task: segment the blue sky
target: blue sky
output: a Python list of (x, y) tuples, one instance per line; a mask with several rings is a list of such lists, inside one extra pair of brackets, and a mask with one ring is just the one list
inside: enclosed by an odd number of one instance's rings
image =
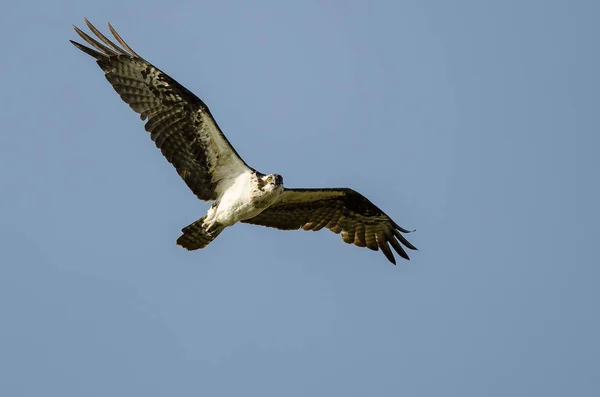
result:
[[(12, 3), (0, 17), (2, 55), (0, 194), (0, 394), (8, 396), (166, 396), (332, 396), (595, 396), (600, 395), (600, 336), (597, 245), (600, 193), (598, 178), (600, 58), (597, 46), (599, 3), (590, 1), (350, 1), (160, 2), (108, 1), (92, 3), (59, 0), (52, 2)], [(114, 93), (93, 61), (70, 45), (72, 23), (82, 27), (84, 15), (104, 31), (109, 20), (134, 49), (204, 99), (233, 145), (249, 164), (262, 171), (281, 173), (289, 187), (349, 186), (365, 194), (404, 227), (418, 229), (409, 239), (419, 248), (410, 261), (392, 267), (381, 254), (349, 246), (333, 233), (283, 232), (241, 224), (226, 231), (205, 250), (190, 253), (174, 245), (181, 228), (201, 216), (208, 206), (196, 200), (151, 142), (137, 116)]]

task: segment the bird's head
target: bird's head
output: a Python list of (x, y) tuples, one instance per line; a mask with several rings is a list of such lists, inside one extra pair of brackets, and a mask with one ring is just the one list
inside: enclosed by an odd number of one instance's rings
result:
[(283, 179), (281, 175), (277, 174), (268, 174), (270, 175), (266, 175), (262, 176), (262, 181), (264, 185), (264, 189), (272, 191), (276, 190), (280, 192), (283, 191)]
[(266, 180), (267, 183), (277, 186), (283, 186), (283, 179), (281, 175), (277, 174), (269, 174), (271, 175), (267, 175)]

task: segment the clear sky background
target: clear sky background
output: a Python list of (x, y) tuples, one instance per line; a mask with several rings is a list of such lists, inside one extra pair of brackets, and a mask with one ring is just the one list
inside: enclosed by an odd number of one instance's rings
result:
[[(89, 1), (6, 3), (0, 17), (1, 70), (0, 225), (0, 396), (600, 396), (599, 241), (600, 56), (598, 48), (600, 3), (596, 1), (152, 1)], [(285, 232), (241, 224), (227, 230), (205, 250), (190, 253), (174, 245), (181, 228), (203, 215), (208, 206), (195, 198), (152, 143), (137, 116), (116, 95), (93, 60), (70, 45), (72, 23), (82, 27), (84, 15), (104, 31), (109, 20), (134, 49), (204, 99), (233, 145), (249, 164), (266, 173), (281, 173), (289, 187), (349, 186), (365, 194), (404, 227), (418, 230), (409, 237), (420, 250), (395, 267), (382, 254), (346, 245), (332, 232)]]

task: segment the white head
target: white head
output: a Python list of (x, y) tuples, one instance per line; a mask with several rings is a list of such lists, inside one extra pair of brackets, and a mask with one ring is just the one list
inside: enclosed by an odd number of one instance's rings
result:
[(258, 189), (265, 192), (277, 192), (279, 195), (284, 189), (282, 176), (278, 174), (271, 174), (267, 175), (260, 175), (258, 178)]
[(264, 209), (273, 204), (284, 191), (283, 183), (283, 179), (280, 175), (276, 174), (265, 175), (257, 172), (255, 172), (253, 176), (254, 181), (251, 195), (255, 207)]

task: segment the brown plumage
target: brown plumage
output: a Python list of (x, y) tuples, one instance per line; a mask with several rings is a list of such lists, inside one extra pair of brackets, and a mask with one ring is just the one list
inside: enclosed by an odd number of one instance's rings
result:
[(226, 226), (238, 221), (286, 230), (302, 229), (315, 231), (326, 228), (340, 235), (344, 242), (382, 252), (390, 262), (396, 264), (392, 249), (403, 258), (409, 259), (404, 247), (412, 250), (416, 249), (401, 233), (409, 233), (361, 194), (351, 189), (283, 189), (282, 177), (273, 173), (272, 180), (247, 165), (240, 157), (221, 131), (204, 102), (176, 81), (141, 57), (127, 45), (109, 23), (109, 29), (121, 47), (111, 41), (86, 20), (87, 25), (100, 41), (91, 37), (76, 27), (76, 31), (92, 48), (70, 41), (80, 50), (96, 59), (106, 78), (123, 100), (146, 121), (145, 127), (152, 139), (188, 186), (199, 199), (214, 202), (206, 216), (184, 228), (177, 243), (190, 251), (204, 248), (221, 233), (225, 226), (213, 220), (222, 206), (221, 198), (229, 192), (222, 214), (228, 214), (248, 202), (253, 186), (235, 185), (235, 181), (248, 176), (257, 181), (257, 191), (264, 192), (269, 183), (278, 184), (278, 194), (261, 213), (246, 212)]
[(389, 245), (402, 257), (408, 260), (409, 258), (402, 245), (411, 250), (417, 250), (401, 233), (409, 233), (409, 231), (399, 226), (387, 215), (365, 197), (352, 189), (342, 188), (330, 189), (286, 189), (277, 202), (258, 215), (242, 222), (285, 230), (295, 230), (299, 229), (316, 231), (326, 228), (337, 234), (341, 234), (344, 242), (376, 251), (380, 249), (389, 261), (395, 264), (395, 259)]
[(123, 100), (144, 120), (148, 119), (145, 128), (168, 161), (174, 165), (178, 173), (199, 199), (209, 202), (218, 198), (219, 184), (226, 172), (223, 168), (234, 166), (240, 169), (245, 168), (250, 169), (239, 156), (221, 131), (204, 102), (172, 78), (142, 58), (127, 45), (109, 23), (109, 28), (123, 49), (113, 43), (101, 33), (86, 19), (86, 23), (90, 30), (100, 39), (101, 43), (74, 26), (76, 32), (95, 49), (71, 41), (77, 48), (96, 59), (106, 78)]

